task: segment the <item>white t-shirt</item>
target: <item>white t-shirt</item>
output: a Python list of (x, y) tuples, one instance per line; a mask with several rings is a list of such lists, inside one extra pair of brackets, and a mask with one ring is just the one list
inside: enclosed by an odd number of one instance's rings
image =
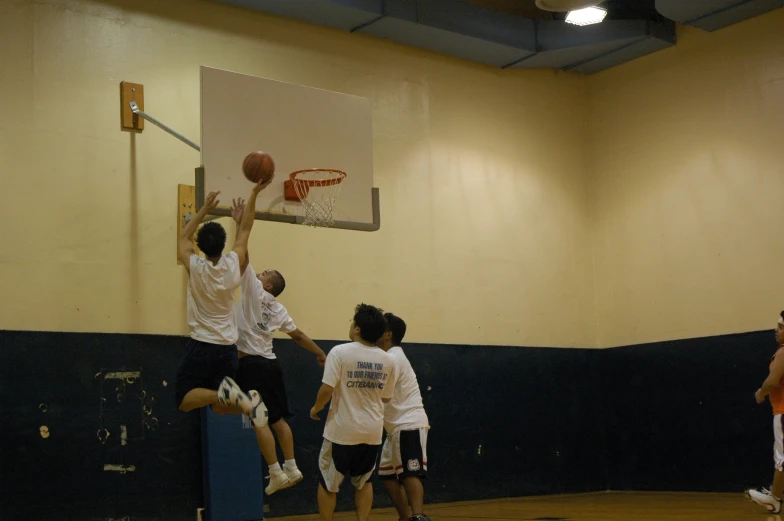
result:
[(294, 332), (297, 328), (284, 306), (276, 301), (275, 297), (264, 289), (250, 263), (242, 276), (241, 285), (242, 294), (236, 309), (239, 334), (237, 345), (239, 351), (253, 355), (259, 355), (269, 359), (275, 359), (272, 334), (278, 329), (286, 333)]
[(195, 340), (213, 344), (228, 345), (235, 344), (238, 336), (234, 305), (234, 292), (240, 283), (240, 265), (238, 255), (232, 251), (221, 257), (217, 264), (193, 254), (190, 258), (190, 272), (187, 293), (187, 319), (191, 331), (190, 336)]
[(361, 444), (380, 445), (382, 441), (384, 410), (382, 399), (392, 398), (395, 384), (395, 362), (389, 355), (379, 348), (366, 346), (357, 341), (336, 346), (328, 352), (322, 382), (334, 388), (324, 432), (324, 438), (339, 445), (356, 445)]
[(385, 405), (384, 426), (388, 434), (401, 430), (412, 430), (429, 427), (429, 421), (425, 411), (416, 375), (410, 363), (401, 347), (395, 346), (388, 350), (387, 354), (391, 356), (395, 363), (395, 372), (397, 377), (392, 400)]

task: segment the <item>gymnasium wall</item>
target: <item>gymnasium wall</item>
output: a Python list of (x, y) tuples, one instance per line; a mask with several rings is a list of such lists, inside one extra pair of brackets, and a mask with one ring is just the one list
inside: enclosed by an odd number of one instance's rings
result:
[(784, 308), (781, 298), (784, 282), (780, 275), (784, 246), (781, 226), (784, 221), (784, 158), (781, 147), (784, 112), (784, 8), (713, 33), (679, 27), (677, 46), (588, 78), (591, 212), (595, 269), (597, 346), (605, 347), (754, 331), (773, 328), (779, 311)]
[[(490, 345), (588, 346), (593, 340), (593, 284), (590, 251), (588, 180), (585, 159), (586, 99), (583, 78), (549, 71), (527, 72), (497, 70), (360, 35), (341, 32), (206, 1), (102, 0), (0, 0), (0, 96), (8, 108), (0, 122), (0, 170), (9, 189), (0, 194), (0, 219), (21, 224), (6, 228), (5, 251), (0, 260), (5, 298), (0, 306), (1, 329), (104, 332), (185, 335), (185, 270), (176, 263), (176, 184), (192, 184), (200, 154), (148, 122), (142, 135), (120, 131), (119, 82), (125, 80), (145, 85), (145, 110), (189, 138), (199, 140), (199, 65), (204, 65), (368, 97), (373, 99), (375, 181), (381, 191), (382, 225), (378, 233), (307, 230), (299, 226), (258, 222), (251, 240), (251, 256), (282, 271), (290, 284), (282, 299), (303, 329), (318, 339), (343, 339), (354, 306), (362, 300), (401, 314), (409, 321), (412, 341)], [(567, 315), (573, 327), (562, 327)]]

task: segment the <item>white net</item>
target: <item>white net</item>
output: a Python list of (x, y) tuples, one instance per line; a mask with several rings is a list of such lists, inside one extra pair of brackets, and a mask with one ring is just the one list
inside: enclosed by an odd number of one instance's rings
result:
[(291, 179), (298, 197), (302, 203), (305, 212), (304, 219), (302, 224), (315, 227), (331, 227), (334, 223), (332, 216), (334, 205), (340, 193), (343, 179), (347, 176), (344, 172), (338, 170), (324, 169), (311, 169), (296, 172), (291, 175)]

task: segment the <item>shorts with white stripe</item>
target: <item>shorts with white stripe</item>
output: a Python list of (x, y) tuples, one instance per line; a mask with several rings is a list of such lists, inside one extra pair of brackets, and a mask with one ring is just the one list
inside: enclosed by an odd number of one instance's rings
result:
[(379, 468), (379, 479), (402, 479), (413, 476), (427, 478), (427, 443), (428, 427), (418, 429), (397, 431), (387, 437), (383, 445)]

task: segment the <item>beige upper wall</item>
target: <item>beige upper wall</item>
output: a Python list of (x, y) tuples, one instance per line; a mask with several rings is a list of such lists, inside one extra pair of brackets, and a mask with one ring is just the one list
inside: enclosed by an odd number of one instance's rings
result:
[(144, 134), (133, 136), (119, 130), (119, 81), (144, 83), (147, 110), (187, 136), (199, 137), (199, 65), (205, 65), (373, 98), (376, 185), (381, 189), (382, 229), (376, 233), (314, 230), (259, 221), (250, 241), (255, 264), (282, 270), (290, 284), (282, 297), (300, 326), (316, 338), (343, 339), (353, 304), (373, 302), (408, 319), (410, 342), (602, 347), (769, 328), (781, 306), (778, 261), (782, 256), (784, 174), (781, 150), (784, 97), (784, 9), (714, 33), (682, 29), (677, 46), (588, 78), (546, 71), (501, 71), (363, 36), (344, 33), (209, 2), (0, 0), (0, 97), (5, 103), (0, 123), (0, 214), (5, 224), (0, 269), (4, 298), (0, 307), (0, 327), (10, 329), (185, 334), (185, 271), (174, 262), (177, 183), (191, 184), (199, 154), (148, 123)]
[(0, 0), (0, 94), (5, 110), (0, 122), (0, 216), (5, 224), (0, 269), (4, 297), (0, 306), (0, 329), (185, 334), (185, 270), (175, 263), (176, 205), (177, 183), (192, 184), (199, 154), (149, 123), (142, 134), (134, 136), (119, 129), (119, 82), (125, 80), (144, 84), (146, 111), (196, 141), (199, 135), (199, 65), (203, 65), (369, 97), (373, 99), (375, 174), (381, 192), (382, 228), (376, 233), (312, 230), (290, 225), (257, 222), (250, 244), (255, 265), (281, 269), (290, 284), (281, 298), (299, 325), (315, 338), (345, 339), (353, 305), (364, 300), (399, 314), (408, 321), (410, 342), (563, 346), (591, 346), (594, 340), (594, 297), (585, 134), (587, 109), (584, 78), (547, 71), (501, 71), (359, 35), (353, 35), (214, 3), (179, 0), (96, 1)]
[(784, 251), (784, 8), (714, 33), (691, 29), (679, 30), (677, 46), (589, 78), (592, 225), (596, 276), (597, 345), (604, 347), (774, 328), (778, 312), (784, 308), (784, 280), (781, 268)]

